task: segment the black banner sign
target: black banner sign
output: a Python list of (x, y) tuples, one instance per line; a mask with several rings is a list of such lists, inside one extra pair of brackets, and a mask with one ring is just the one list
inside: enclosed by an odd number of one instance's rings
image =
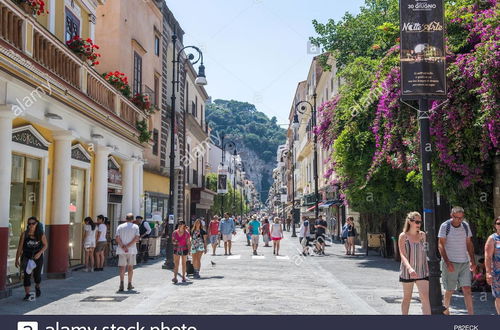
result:
[(423, 97), (440, 98), (446, 98), (445, 44), (444, 39), (444, 0), (400, 0), (400, 20), (401, 42), (400, 60), (401, 66), (401, 86), (403, 99), (415, 99)]

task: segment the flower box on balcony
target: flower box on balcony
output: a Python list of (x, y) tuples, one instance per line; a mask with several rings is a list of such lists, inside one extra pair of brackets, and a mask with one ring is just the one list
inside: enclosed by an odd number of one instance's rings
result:
[(107, 82), (109, 83), (119, 91), (125, 97), (130, 99), (131, 95), (131, 91), (130, 87), (128, 83), (128, 79), (125, 75), (125, 74), (118, 71), (114, 71), (116, 72), (103, 73), (102, 75)]
[(44, 14), (49, 12), (45, 9), (45, 2), (42, 0), (14, 0), (27, 14), (32, 15), (39, 15)]
[(89, 38), (85, 40), (78, 36), (76, 36), (66, 42), (66, 44), (73, 52), (83, 60), (87, 60), (91, 62), (91, 66), (99, 65), (98, 57), (102, 56), (95, 51), (99, 49), (99, 46), (95, 45), (91, 39)]
[(150, 114), (154, 112), (155, 110), (153, 107), (148, 95), (137, 93), (130, 101), (140, 109)]

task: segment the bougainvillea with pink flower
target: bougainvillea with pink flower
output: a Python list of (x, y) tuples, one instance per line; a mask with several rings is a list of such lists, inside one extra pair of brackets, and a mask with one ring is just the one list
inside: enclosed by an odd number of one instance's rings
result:
[[(336, 179), (341, 191), (354, 207), (367, 214), (386, 212), (400, 214), (413, 207), (417, 209), (420, 197), (420, 152), (418, 123), (416, 103), (404, 104), (400, 102), (400, 78), (398, 44), (399, 40), (394, 40), (394, 47), (385, 46), (381, 49), (376, 37), (373, 45), (366, 44), (366, 52), (352, 48), (361, 55), (343, 68), (340, 74), (347, 81), (335, 101), (329, 101), (319, 110), (318, 125), (315, 131), (324, 147), (333, 145), (328, 171), (336, 174)], [(430, 116), (433, 145), (434, 188), (451, 203), (460, 204), (467, 208), (473, 227), (480, 236), (485, 236), (492, 216), (493, 168), (493, 158), (500, 150), (500, 23), (500, 6), (497, 0), (478, 1), (470, 0), (447, 2), (446, 10), (447, 28), (447, 63), (448, 101), (444, 104), (439, 101), (432, 102)], [(349, 120), (342, 120), (354, 113), (351, 109), (368, 95), (376, 95), (375, 102), (367, 103), (362, 112)], [(397, 7), (397, 0), (384, 0), (388, 12)], [(377, 203), (366, 202), (366, 194), (374, 193), (379, 194)], [(359, 65), (371, 61), (378, 63), (360, 70)], [(367, 21), (364, 11), (360, 16), (360, 25)], [(397, 14), (386, 18), (396, 23)], [(340, 39), (343, 35), (337, 32), (336, 37)], [(321, 35), (326, 30), (317, 30)], [(375, 51), (384, 53), (379, 56)], [(398, 199), (398, 195), (406, 197)]]

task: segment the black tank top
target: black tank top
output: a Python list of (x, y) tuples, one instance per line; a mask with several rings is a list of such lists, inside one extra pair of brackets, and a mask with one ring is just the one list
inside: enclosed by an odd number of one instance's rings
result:
[(23, 252), (23, 256), (30, 258), (31, 258), (42, 249), (43, 245), (41, 240), (37, 240), (36, 238), (32, 238), (27, 234), (26, 233), (24, 239)]

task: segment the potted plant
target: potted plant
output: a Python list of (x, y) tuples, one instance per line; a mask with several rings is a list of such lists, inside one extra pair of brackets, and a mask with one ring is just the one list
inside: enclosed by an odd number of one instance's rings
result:
[(149, 142), (149, 141), (151, 138), (151, 131), (148, 130), (148, 126), (146, 120), (144, 119), (141, 121), (137, 121), (136, 124), (136, 129), (138, 130), (139, 134), (138, 139), (140, 143)]
[(131, 94), (131, 90), (129, 85), (128, 83), (128, 79), (125, 75), (125, 74), (118, 71), (113, 72), (105, 73), (101, 76), (103, 76), (106, 81), (107, 81), (113, 86), (127, 98), (130, 98)]
[(149, 96), (141, 93), (137, 93), (131, 100), (131, 102), (135, 104), (139, 109), (143, 110), (148, 113), (152, 113), (154, 110), (150, 101)]
[(45, 1), (41, 0), (14, 0), (27, 14), (34, 15), (39, 15), (44, 14), (49, 12), (45, 9)]
[(76, 54), (83, 60), (87, 60), (91, 62), (91, 67), (100, 64), (97, 60), (101, 55), (96, 52), (99, 48), (99, 46), (95, 45), (92, 40), (89, 38), (85, 40), (79, 36), (75, 36), (66, 42), (66, 45)]
[(45, 9), (45, 1), (41, 0), (15, 0), (15, 1), (27, 14), (34, 15), (39, 15), (44, 14), (49, 12)]

